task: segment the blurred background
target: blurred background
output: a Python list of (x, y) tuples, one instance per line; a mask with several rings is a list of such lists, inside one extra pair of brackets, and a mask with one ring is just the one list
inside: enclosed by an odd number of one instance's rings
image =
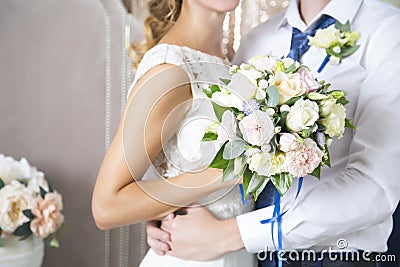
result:
[[(127, 55), (127, 48), (131, 42), (142, 40), (142, 21), (146, 15), (146, 0), (41, 0), (37, 1), (1, 0), (0, 5), (0, 152), (18, 159), (25, 157), (42, 171), (63, 196), (65, 214), (68, 228), (60, 238), (61, 247), (57, 249), (47, 247), (43, 267), (56, 266), (137, 266), (141, 258), (147, 250), (143, 225), (135, 225), (104, 232), (97, 229), (91, 215), (91, 194), (99, 166), (116, 129), (125, 100), (127, 91), (132, 80), (131, 63)], [(224, 25), (223, 51), (231, 58), (239, 46), (241, 37), (252, 27), (270, 18), (288, 6), (288, 0), (243, 0), (238, 8), (227, 16)], [(391, 0), (396, 5), (400, 6), (400, 0)]]

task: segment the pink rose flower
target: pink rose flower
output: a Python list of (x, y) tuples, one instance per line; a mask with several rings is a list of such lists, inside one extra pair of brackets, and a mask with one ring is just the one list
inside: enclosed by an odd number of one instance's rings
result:
[(40, 198), (36, 202), (31, 210), (33, 215), (35, 216), (31, 222), (30, 227), (31, 231), (38, 237), (45, 238), (56, 231), (60, 227), (64, 220), (64, 217), (61, 212), (63, 206), (62, 202), (62, 198), (60, 194), (56, 192), (46, 194), (44, 199)]
[(290, 174), (294, 175), (296, 177), (303, 177), (315, 170), (321, 162), (324, 154), (317, 146), (317, 145), (311, 138), (305, 139), (303, 144), (297, 142), (296, 149), (290, 151), (286, 154), (286, 158), (288, 166), (288, 170)]
[(243, 135), (244, 140), (253, 145), (262, 146), (269, 143), (274, 134), (274, 127), (273, 122), (270, 116), (266, 113), (259, 110), (256, 110), (249, 115), (250, 116), (245, 116), (239, 123), (240, 130)]
[(321, 87), (321, 84), (314, 79), (309, 70), (305, 67), (302, 67), (297, 70), (297, 73), (301, 74), (300, 75), (300, 79), (307, 93), (313, 92), (317, 90)]

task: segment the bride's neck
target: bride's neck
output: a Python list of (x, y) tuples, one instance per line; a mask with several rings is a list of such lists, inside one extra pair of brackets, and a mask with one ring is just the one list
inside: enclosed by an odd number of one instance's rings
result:
[[(223, 56), (222, 52), (221, 43), (223, 36), (223, 31), (222, 26), (225, 15), (224, 13), (213, 12), (193, 5), (183, 5), (181, 13), (174, 25), (160, 42), (163, 42), (186, 46), (209, 54), (221, 57)], [(190, 2), (195, 3), (195, 0)]]

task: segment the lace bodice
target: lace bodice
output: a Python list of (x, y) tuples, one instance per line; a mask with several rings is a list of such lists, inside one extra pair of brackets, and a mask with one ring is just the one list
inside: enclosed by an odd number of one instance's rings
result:
[[(163, 150), (153, 162), (153, 166), (162, 177), (167, 178), (177, 176), (183, 172), (199, 170), (207, 167), (211, 162), (218, 150), (220, 145), (216, 142), (202, 142), (201, 140), (204, 134), (205, 128), (217, 121), (210, 101), (203, 92), (203, 88), (208, 88), (210, 84), (220, 83), (220, 78), (228, 78), (228, 68), (222, 59), (187, 47), (167, 44), (158, 44), (146, 53), (138, 67), (132, 87), (149, 69), (157, 65), (167, 63), (181, 67), (190, 77), (193, 99), (192, 105), (176, 134), (163, 146)], [(247, 205), (243, 205), (240, 193), (238, 186), (235, 187), (228, 191), (226, 189), (216, 192), (199, 201), (217, 217), (221, 219), (229, 218), (250, 211), (254, 209), (254, 201), (248, 197)], [(153, 179), (154, 174), (154, 170), (151, 166), (146, 172), (143, 179)]]

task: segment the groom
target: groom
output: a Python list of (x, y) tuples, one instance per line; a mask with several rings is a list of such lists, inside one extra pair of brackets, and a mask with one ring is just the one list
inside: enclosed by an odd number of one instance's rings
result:
[[(330, 149), (332, 168), (323, 168), (321, 182), (311, 177), (306, 177), (300, 194), (294, 205), (290, 204), (294, 197), (297, 185), (293, 185), (281, 201), (291, 207), (282, 220), (283, 250), (300, 250), (312, 249), (316, 251), (345, 248), (361, 251), (383, 252), (387, 250), (387, 241), (392, 229), (392, 215), (398, 204), (400, 195), (400, 177), (397, 167), (400, 161), (400, 143), (398, 138), (400, 115), (400, 76), (397, 72), (400, 61), (400, 38), (397, 24), (400, 19), (400, 10), (376, 0), (293, 0), (285, 12), (253, 29), (243, 40), (235, 61), (241, 63), (258, 54), (288, 55), (310, 67), (314, 72), (318, 69), (326, 55), (325, 50), (308, 46), (307, 35), (313, 35), (317, 29), (329, 27), (336, 21), (343, 23), (350, 20), (351, 30), (359, 32), (360, 38), (356, 43), (361, 46), (356, 52), (336, 65), (329, 63), (318, 76), (320, 80), (325, 80), (332, 83), (332, 88), (347, 90), (350, 102), (346, 107), (348, 115), (358, 129), (354, 131), (347, 130), (341, 140), (336, 140)], [(217, 220), (203, 208), (189, 208), (186, 215), (171, 216), (162, 222), (162, 230), (150, 222), (147, 228), (149, 245), (160, 254), (166, 253), (183, 259), (206, 260), (243, 248), (252, 253), (267, 252), (274, 249), (270, 226), (260, 224), (260, 220), (272, 217), (274, 207), (270, 205), (270, 198), (266, 189), (257, 202), (257, 210), (228, 220)], [(370, 261), (364, 260), (361, 266), (375, 266), (375, 254), (369, 254)], [(261, 261), (259, 266), (273, 266), (274, 261)], [(398, 250), (398, 229), (392, 237)], [(301, 263), (293, 263), (289, 266), (300, 266)], [(325, 258), (323, 263), (330, 262)]]

